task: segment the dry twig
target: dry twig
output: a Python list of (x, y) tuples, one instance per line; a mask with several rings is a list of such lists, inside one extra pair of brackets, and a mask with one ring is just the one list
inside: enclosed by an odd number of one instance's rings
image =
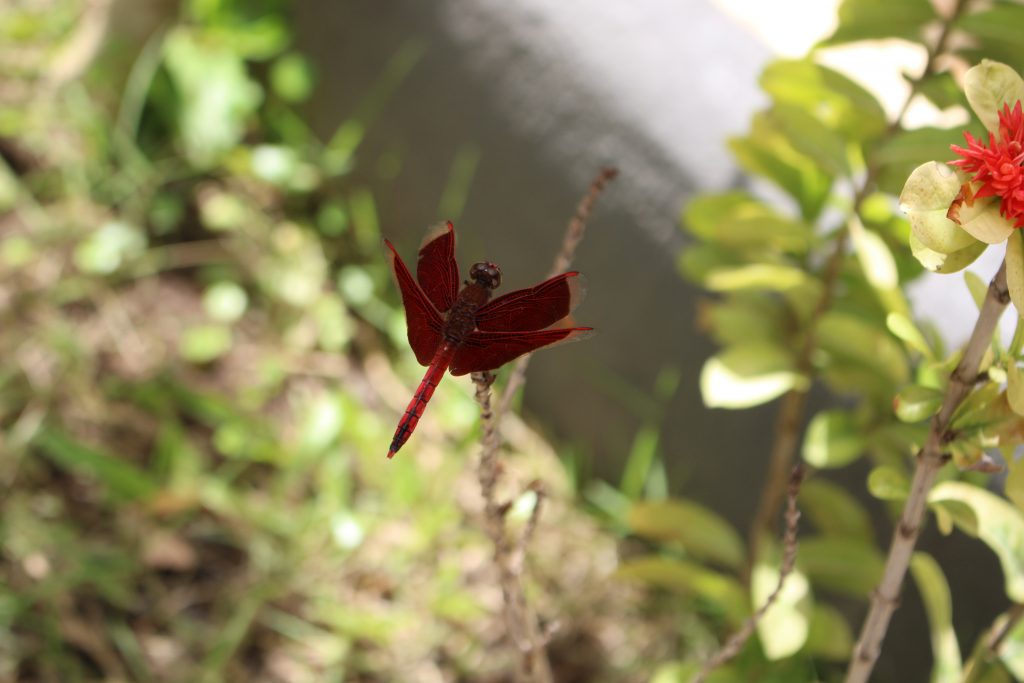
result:
[[(617, 176), (618, 172), (614, 167), (606, 167), (601, 169), (578, 204), (576, 210), (567, 227), (561, 248), (554, 261), (548, 276), (553, 277), (566, 271), (571, 264), (578, 246), (584, 234), (587, 221), (594, 205), (608, 184)], [(507, 411), (515, 395), (525, 382), (525, 374), (532, 354), (527, 354), (517, 360), (506, 384), (496, 411), (499, 420)]]
[[(498, 426), (515, 393), (524, 381), (529, 355), (518, 360), (496, 411), (491, 408), (491, 388), (495, 377), (490, 372), (472, 374), (476, 387), (475, 397), (481, 409), (482, 431), (482, 449), (477, 472), (484, 503), (484, 529), (494, 545), (494, 558), (502, 591), (504, 617), (508, 634), (520, 653), (517, 659), (517, 680), (547, 683), (554, 680), (544, 648), (549, 634), (542, 632), (537, 618), (526, 601), (522, 579), (526, 549), (536, 529), (544, 501), (544, 488), (539, 480), (532, 481), (527, 490), (534, 492), (536, 499), (531, 515), (518, 539), (511, 540), (505, 518), (511, 503), (498, 501), (496, 491), (503, 467), (498, 456)], [(554, 262), (552, 276), (564, 272), (569, 266), (584, 232), (587, 219), (594, 204), (606, 185), (618, 172), (613, 168), (603, 168), (594, 180), (569, 223), (560, 252)]]
[(795, 566), (800, 513), (797, 507), (797, 497), (806, 472), (803, 463), (798, 463), (792, 470), (788, 481), (787, 506), (785, 515), (786, 527), (783, 539), (783, 557), (779, 572), (779, 577), (777, 585), (758, 610), (744, 622), (743, 626), (730, 637), (717, 653), (706, 661), (701, 669), (692, 679), (692, 683), (703, 683), (711, 672), (737, 655), (754, 632), (758, 623), (780, 595), (785, 582)]
[(496, 419), (491, 409), (490, 389), (495, 377), (490, 373), (473, 373), (472, 378), (476, 386), (475, 397), (480, 406), (483, 425), (483, 448), (478, 466), (477, 474), (485, 504), (484, 513), (484, 529), (494, 545), (494, 561), (498, 571), (503, 600), (504, 619), (507, 632), (520, 655), (517, 659), (517, 680), (549, 683), (553, 680), (545, 649), (544, 637), (541, 633), (537, 619), (526, 601), (522, 580), (522, 572), (526, 545), (536, 525), (540, 510), (541, 498), (539, 493), (534, 510), (523, 534), (518, 541), (512, 541), (507, 531), (506, 518), (509, 504), (498, 501), (496, 493), (497, 484), (501, 474), (501, 465), (497, 453)]
[(872, 598), (871, 606), (862, 628), (846, 678), (846, 683), (866, 683), (877, 660), (890, 619), (898, 604), (900, 590), (924, 520), (928, 495), (940, 468), (948, 460), (945, 450), (950, 420), (955, 410), (974, 386), (981, 360), (990, 343), (998, 321), (1009, 301), (1005, 260), (990, 283), (975, 326), (958, 365), (951, 376), (941, 408), (932, 421), (930, 431), (922, 451), (918, 454), (915, 472), (905, 504), (893, 536), (882, 579)]

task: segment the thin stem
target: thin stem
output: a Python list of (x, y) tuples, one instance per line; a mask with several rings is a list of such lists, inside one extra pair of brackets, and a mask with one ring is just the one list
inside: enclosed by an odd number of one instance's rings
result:
[[(807, 389), (794, 389), (784, 395), (775, 424), (775, 433), (769, 458), (768, 472), (748, 538), (748, 571), (757, 560), (764, 535), (774, 533), (772, 527), (785, 493), (788, 478), (799, 442), (806, 410)], [(816, 328), (819, 321), (831, 306), (844, 255), (848, 233), (845, 229), (836, 236), (833, 248), (822, 274), (823, 291), (811, 316), (803, 342), (797, 356), (796, 365), (798, 373), (810, 378), (814, 371), (811, 358), (816, 345)]]
[(490, 373), (473, 373), (472, 378), (476, 386), (475, 398), (480, 406), (483, 426), (482, 450), (477, 470), (477, 474), (484, 502), (484, 529), (494, 546), (493, 560), (497, 570), (503, 598), (503, 614), (507, 632), (517, 651), (517, 665), (516, 680), (523, 682), (552, 683), (553, 679), (546, 653), (544, 638), (536, 617), (527, 602), (522, 580), (522, 571), (525, 547), (537, 524), (542, 500), (542, 491), (539, 486), (533, 486), (538, 496), (534, 511), (523, 535), (518, 542), (511, 541), (507, 532), (506, 516), (510, 505), (498, 501), (496, 489), (503, 469), (498, 454), (497, 419), (491, 408), (491, 387), (495, 376)]
[[(577, 248), (583, 237), (588, 219), (596, 202), (603, 192), (608, 183), (615, 179), (619, 171), (613, 167), (605, 167), (600, 170), (591, 183), (586, 194), (582, 197), (573, 216), (569, 221), (560, 251), (554, 260), (549, 277), (553, 277), (566, 271), (571, 264)], [(496, 413), (499, 419), (508, 410), (514, 397), (525, 382), (526, 371), (532, 354), (528, 354), (521, 357), (516, 361), (499, 403)]]
[(785, 582), (795, 566), (800, 513), (797, 507), (797, 497), (807, 470), (801, 462), (792, 469), (788, 483), (787, 508), (785, 515), (786, 528), (783, 540), (783, 557), (776, 586), (761, 606), (726, 642), (715, 655), (708, 659), (690, 683), (703, 683), (711, 672), (737, 655), (752, 635), (757, 625), (781, 594)]
[(1009, 301), (1005, 260), (991, 282), (973, 331), (958, 365), (951, 376), (940, 411), (933, 419), (925, 444), (919, 455), (909, 494), (893, 536), (882, 580), (873, 595), (870, 609), (862, 628), (846, 678), (846, 683), (866, 683), (878, 658), (891, 617), (898, 604), (900, 590), (923, 523), (928, 494), (940, 469), (947, 460), (944, 450), (951, 416), (974, 385), (982, 358), (991, 341), (996, 326)]

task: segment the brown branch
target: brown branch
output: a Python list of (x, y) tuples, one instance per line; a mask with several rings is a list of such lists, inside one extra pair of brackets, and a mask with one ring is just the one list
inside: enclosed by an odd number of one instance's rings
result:
[[(793, 466), (793, 462), (799, 443), (806, 411), (807, 389), (792, 389), (784, 395), (776, 420), (766, 480), (749, 533), (748, 542), (748, 574), (760, 552), (761, 540), (765, 534), (774, 534), (773, 523), (776, 518), (786, 490), (788, 474)], [(810, 378), (814, 370), (811, 359), (816, 345), (816, 326), (831, 306), (846, 247), (848, 232), (844, 229), (836, 238), (832, 251), (825, 265), (822, 276), (823, 288), (821, 295), (810, 318), (803, 342), (797, 355), (796, 368), (798, 373)]]
[(948, 459), (945, 453), (949, 423), (954, 412), (973, 387), (982, 358), (988, 348), (998, 321), (1009, 301), (1005, 260), (990, 283), (975, 326), (958, 365), (951, 376), (941, 408), (933, 420), (923, 449), (918, 455), (916, 467), (909, 494), (894, 533), (882, 579), (872, 598), (871, 606), (862, 628), (846, 678), (846, 683), (866, 683), (877, 660), (890, 619), (898, 604), (900, 590), (924, 520), (928, 495), (940, 468)]
[[(484, 528), (495, 547), (494, 558), (503, 597), (503, 609), (507, 632), (520, 655), (517, 659), (517, 680), (548, 683), (554, 680), (544, 648), (549, 635), (542, 631), (537, 618), (526, 601), (522, 578), (526, 549), (536, 529), (544, 502), (544, 490), (541, 482), (536, 480), (527, 488), (536, 494), (536, 501), (522, 533), (516, 541), (510, 540), (505, 517), (511, 504), (498, 502), (496, 489), (503, 468), (498, 455), (498, 426), (514, 395), (524, 382), (529, 354), (517, 361), (497, 409), (492, 411), (490, 390), (495, 376), (489, 372), (471, 374), (476, 387), (475, 397), (481, 409), (482, 431), (482, 449), (477, 472), (484, 503)], [(614, 168), (604, 168), (599, 173), (580, 202), (567, 228), (559, 254), (555, 258), (551, 276), (564, 272), (569, 266), (585, 231), (586, 222), (596, 201), (606, 186), (618, 173)]]
[(478, 479), (484, 500), (484, 529), (494, 546), (494, 563), (497, 569), (503, 598), (503, 613), (507, 634), (517, 650), (517, 665), (516, 680), (523, 682), (553, 683), (553, 679), (545, 649), (545, 640), (536, 617), (527, 603), (522, 578), (523, 561), (527, 544), (537, 523), (542, 502), (542, 490), (538, 487), (533, 487), (538, 497), (533, 511), (522, 536), (516, 543), (512, 541), (507, 530), (506, 517), (510, 505), (498, 501), (496, 491), (502, 468), (498, 455), (497, 418), (492, 411), (490, 388), (495, 378), (492, 373), (473, 373), (472, 378), (476, 386), (475, 398), (480, 406), (483, 426), (482, 449), (477, 471)]
[[(599, 172), (578, 204), (576, 210), (567, 227), (560, 250), (554, 261), (548, 277), (553, 277), (566, 271), (571, 264), (578, 246), (583, 237), (588, 219), (596, 202), (606, 187), (618, 174), (618, 170), (613, 167), (604, 167)], [(514, 366), (504, 390), (496, 412), (499, 419), (508, 410), (515, 395), (525, 382), (525, 375), (532, 353), (519, 357)]]
[(788, 482), (787, 509), (785, 514), (786, 526), (783, 542), (783, 556), (777, 585), (758, 610), (746, 620), (742, 627), (731, 636), (715, 655), (708, 659), (696, 676), (692, 679), (692, 683), (702, 683), (711, 672), (737, 655), (755, 631), (756, 626), (780, 595), (785, 582), (795, 566), (800, 513), (797, 507), (797, 497), (806, 472), (804, 465), (799, 462), (792, 470)]
[(1006, 618), (1001, 624), (996, 624), (993, 628), (989, 638), (985, 646), (989, 654), (997, 656), (1006, 638), (1016, 627), (1024, 617), (1024, 604), (1018, 603), (1013, 605), (1007, 613)]
[(985, 641), (977, 644), (961, 675), (961, 683), (975, 683), (980, 679), (990, 662), (997, 658), (1004, 641), (1017, 626), (1024, 617), (1024, 604), (1014, 603), (1008, 611), (998, 616), (993, 624)]

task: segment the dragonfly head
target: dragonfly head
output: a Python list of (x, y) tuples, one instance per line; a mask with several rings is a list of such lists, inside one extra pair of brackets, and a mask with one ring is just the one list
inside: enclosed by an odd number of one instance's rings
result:
[(488, 262), (479, 262), (472, 265), (469, 275), (470, 282), (475, 283), (486, 289), (493, 290), (500, 286), (501, 278), (501, 273), (499, 268), (496, 264)]

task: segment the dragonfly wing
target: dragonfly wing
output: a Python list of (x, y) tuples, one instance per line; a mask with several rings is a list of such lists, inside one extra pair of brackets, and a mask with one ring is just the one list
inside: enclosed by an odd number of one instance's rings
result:
[(421, 244), (417, 266), (417, 279), (421, 288), (437, 310), (443, 312), (449, 310), (457, 297), (459, 289), (459, 269), (454, 255), (455, 245), (455, 236), (453, 224), (448, 222), (430, 229)]
[(498, 297), (476, 311), (476, 323), (479, 330), (491, 332), (513, 332), (542, 330), (567, 317), (581, 301), (585, 292), (585, 280), (578, 272), (568, 272), (549, 279), (531, 288), (517, 290)]
[(592, 333), (592, 327), (574, 327), (574, 322), (569, 316), (560, 321), (563, 325), (542, 330), (513, 332), (475, 331), (464, 340), (456, 352), (450, 367), (451, 374), (458, 376), (473, 372), (493, 370), (518, 357), (541, 348), (561, 343), (583, 339)]
[(419, 363), (424, 366), (429, 365), (440, 343), (443, 321), (441, 315), (415, 280), (389, 240), (385, 239), (384, 243), (389, 251), (388, 255), (394, 276), (400, 290), (406, 314), (409, 342)]

